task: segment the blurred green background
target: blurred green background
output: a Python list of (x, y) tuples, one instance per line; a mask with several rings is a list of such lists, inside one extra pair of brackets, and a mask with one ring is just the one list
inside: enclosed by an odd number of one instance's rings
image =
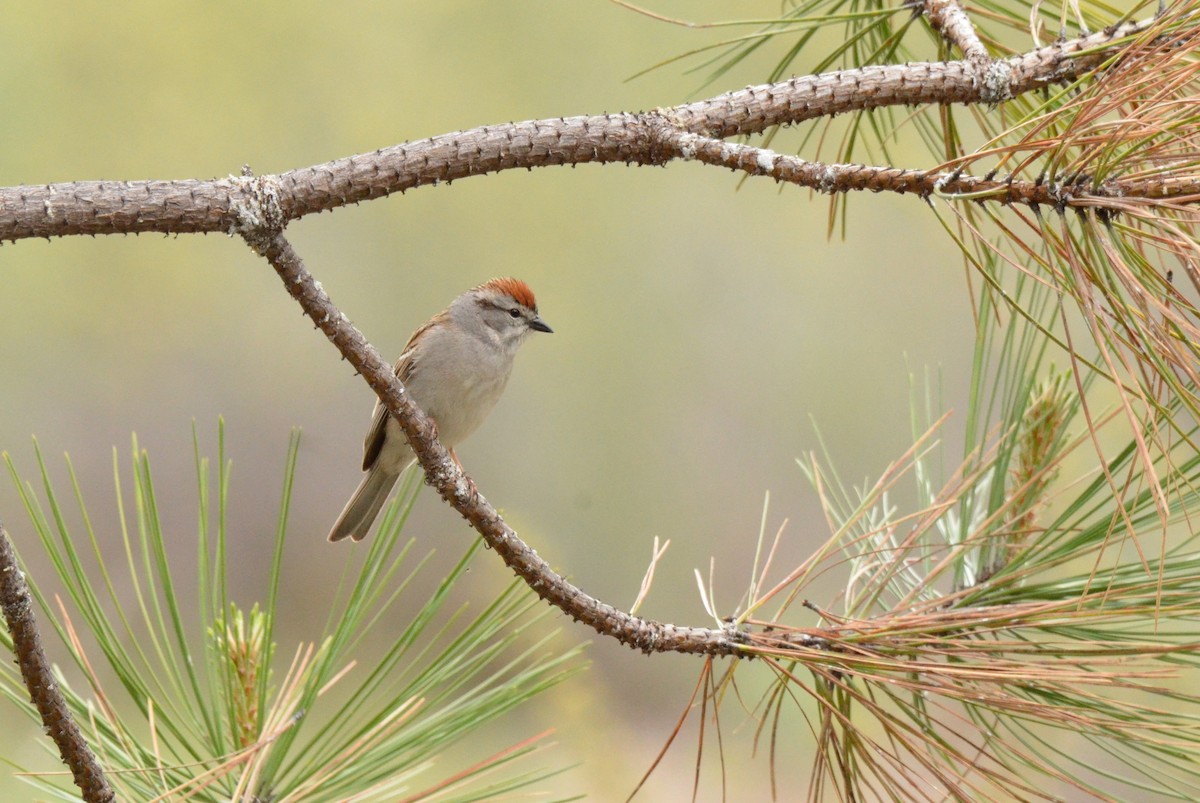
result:
[[(713, 561), (717, 600), (731, 612), (748, 579), (766, 491), (771, 493), (768, 531), (788, 520), (779, 574), (825, 540), (829, 531), (794, 460), (817, 445), (810, 418), (817, 420), (846, 480), (876, 475), (909, 444), (909, 374), (941, 365), (951, 405), (966, 387), (972, 334), (960, 260), (923, 203), (913, 197), (854, 197), (846, 241), (826, 239), (828, 199), (707, 168), (679, 163), (664, 169), (595, 166), (509, 172), (367, 203), (294, 223), (288, 235), (332, 297), (385, 355), (396, 355), (413, 328), (464, 289), (499, 274), (529, 281), (555, 334), (526, 344), (502, 404), (458, 454), (481, 488), (543, 557), (593, 595), (627, 608), (637, 593), (655, 535), (672, 541), (643, 614), (678, 623), (707, 624), (692, 573)], [(5, 185), (73, 180), (209, 177), (236, 173), (244, 162), (261, 175), (484, 123), (672, 105), (763, 80), (773, 54), (748, 60), (711, 88), (676, 64), (626, 83), (627, 76), (660, 60), (730, 34), (668, 26), (603, 1), (212, 4), (130, 3), (14, 4), (0, 33), (0, 95), (5, 111), (0, 179)], [(117, 555), (111, 449), (127, 464), (131, 431), (151, 453), (166, 521), (185, 563), (194, 552), (195, 512), (191, 426), (196, 420), (207, 453), (215, 456), (216, 417), (225, 416), (234, 468), (231, 527), (239, 597), (248, 604), (261, 597), (288, 430), (304, 428), (284, 589), (291, 616), (280, 627), (284, 655), (322, 619), (346, 548), (325, 543), (326, 530), (355, 485), (372, 394), (283, 291), (273, 271), (238, 241), (214, 235), (25, 241), (0, 248), (0, 362), (5, 380), (0, 445), (31, 476), (35, 434), (65, 481), (61, 452), (70, 451), (98, 527)], [(562, 645), (591, 640), (592, 668), (462, 750), (466, 761), (553, 726), (558, 744), (544, 762), (578, 765), (555, 780), (557, 792), (585, 791), (598, 800), (623, 799), (648, 767), (689, 699), (701, 663), (693, 657), (641, 656), (553, 614)], [(767, 752), (751, 757), (752, 724), (735, 703), (724, 711), (725, 753), (735, 800), (757, 799), (768, 791)], [(426, 491), (407, 531), (448, 566), (473, 536), (457, 515)], [(689, 799), (697, 742), (689, 728), (646, 788), (645, 800)], [(28, 765), (51, 770), (36, 726), (4, 710), (0, 750)], [(779, 768), (784, 790), (805, 788), (811, 734), (802, 717), (792, 715)], [(12, 486), (0, 482), (0, 516), (37, 577), (49, 579)], [(699, 21), (729, 17), (728, 3), (654, 0), (653, 9)], [(489, 552), (472, 572), (482, 603), (510, 578)], [(3, 772), (0, 799), (29, 799), (29, 788)], [(738, 16), (769, 15), (778, 3), (738, 3)], [(929, 166), (914, 148), (911, 167)], [(710, 762), (705, 781), (721, 781)]]

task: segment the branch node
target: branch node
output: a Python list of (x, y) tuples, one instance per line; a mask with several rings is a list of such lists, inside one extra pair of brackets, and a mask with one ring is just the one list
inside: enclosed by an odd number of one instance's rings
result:
[(831, 164), (825, 167), (820, 173), (817, 185), (817, 189), (824, 194), (833, 194), (837, 188), (837, 180), (838, 174), (835, 166)]
[(1011, 99), (1013, 95), (1011, 90), (1012, 86), (1013, 72), (1012, 66), (1006, 61), (1000, 60), (995, 60), (990, 62), (981, 75), (981, 98), (985, 103), (994, 106)]
[(694, 160), (696, 156), (697, 148), (700, 139), (699, 135), (693, 133), (685, 132), (678, 135), (677, 142), (679, 158), (688, 161)]
[(259, 177), (253, 176), (248, 165), (244, 165), (240, 176), (230, 176), (226, 179), (234, 190), (231, 194), (229, 207), (235, 219), (228, 232), (229, 236), (241, 235), (260, 255), (264, 253), (266, 241), (271, 234), (282, 231), (286, 219), (280, 203), (281, 191), (279, 177), (272, 175)]

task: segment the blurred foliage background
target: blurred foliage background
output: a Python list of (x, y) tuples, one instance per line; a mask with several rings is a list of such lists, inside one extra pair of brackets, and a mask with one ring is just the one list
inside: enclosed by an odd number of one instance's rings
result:
[[(918, 198), (852, 197), (846, 241), (826, 239), (828, 200), (690, 164), (658, 169), (589, 166), (506, 173), (417, 191), (301, 220), (288, 235), (339, 305), (386, 356), (398, 353), (412, 329), (468, 286), (507, 273), (529, 281), (555, 334), (526, 345), (504, 401), (459, 455), (479, 486), (541, 555), (589, 592), (618, 606), (633, 602), (656, 534), (672, 541), (643, 614), (677, 623), (706, 624), (692, 572), (715, 561), (716, 597), (732, 610), (747, 581), (767, 491), (769, 532), (788, 519), (784, 567), (826, 540), (827, 528), (794, 459), (817, 445), (810, 417), (817, 421), (846, 479), (877, 473), (910, 443), (909, 374), (940, 365), (950, 407), (965, 393), (973, 334), (960, 257)], [(275, 172), (427, 136), (495, 122), (672, 105), (763, 80), (773, 56), (749, 58), (711, 87), (677, 64), (625, 82), (646, 66), (729, 34), (666, 25), (604, 2), (208, 4), (14, 4), (0, 33), (0, 101), (6, 109), (0, 179), (6, 185), (89, 179), (177, 178)], [(32, 475), (32, 435), (52, 455), (70, 451), (101, 535), (113, 524), (112, 448), (127, 466), (131, 430), (152, 454), (164, 520), (178, 535), (180, 561), (192, 560), (195, 534), (192, 421), (215, 456), (216, 417), (226, 417), (233, 468), (231, 555), (246, 606), (261, 596), (289, 428), (304, 428), (283, 594), (291, 611), (278, 634), (286, 652), (322, 620), (347, 546), (324, 542), (329, 525), (358, 481), (361, 444), (373, 403), (371, 393), (283, 292), (273, 271), (240, 242), (219, 236), (141, 237), (22, 242), (0, 248), (0, 365), (6, 380), (0, 446)], [(550, 763), (579, 765), (556, 780), (558, 792), (586, 791), (599, 801), (627, 796), (668, 736), (691, 693), (700, 661), (682, 656), (645, 656), (596, 640), (587, 651), (594, 666), (484, 738), (466, 761), (553, 726), (559, 730)], [(474, 535), (456, 515), (426, 491), (407, 532), (449, 567)], [(694, 767), (695, 731), (687, 731), (647, 789), (645, 800), (686, 799)], [(725, 730), (739, 800), (767, 790), (767, 756), (750, 759), (753, 727)], [(655, 0), (654, 10), (697, 20), (769, 15), (778, 3)], [(19, 720), (0, 732), (0, 750), (32, 766), (56, 771), (35, 725)], [(2, 483), (0, 516), (38, 579), (49, 582), (11, 485)], [(806, 781), (809, 730), (797, 717), (787, 724), (797, 761), (782, 769), (781, 781)], [(482, 604), (510, 579), (488, 553), (472, 572)], [(0, 799), (27, 799), (30, 789), (4, 772)], [(564, 643), (588, 641), (593, 633), (560, 618)]]

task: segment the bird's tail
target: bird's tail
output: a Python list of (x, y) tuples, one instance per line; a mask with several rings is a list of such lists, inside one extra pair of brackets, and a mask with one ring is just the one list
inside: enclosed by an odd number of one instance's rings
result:
[(367, 472), (362, 481), (349, 500), (329, 533), (328, 540), (334, 542), (349, 537), (356, 541), (362, 540), (367, 534), (400, 474), (383, 470), (377, 461)]

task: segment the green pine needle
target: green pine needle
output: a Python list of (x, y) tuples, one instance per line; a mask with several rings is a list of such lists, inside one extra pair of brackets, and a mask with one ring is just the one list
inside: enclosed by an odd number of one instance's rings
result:
[[(364, 557), (348, 550), (342, 584), (324, 629), (305, 643), (279, 648), (276, 631), (286, 612), (279, 593), (300, 434), (289, 439), (271, 566), (259, 598), (246, 606), (229, 595), (226, 548), (230, 474), (222, 423), (218, 428), (215, 538), (208, 461), (200, 455), (199, 436), (193, 432), (199, 506), (196, 566), (182, 570), (168, 556), (148, 455), (134, 443), (132, 516), (128, 515), (119, 468), (114, 463), (124, 571), (105, 559), (70, 462), (67, 466), (90, 554), (81, 554), (39, 449), (36, 453), (44, 503), (5, 453), (4, 459), (65, 596), (61, 606), (30, 579), (30, 588), (71, 667), (88, 688), (77, 689), (60, 677), (71, 710), (121, 799), (183, 798), (202, 801), (335, 799), (388, 800), (436, 790), (439, 799), (469, 801), (534, 788), (562, 770), (540, 768), (548, 733), (522, 738), (510, 748), (464, 769), (443, 765), (442, 754), (487, 724), (580, 671), (579, 648), (554, 648), (554, 635), (529, 630), (544, 617), (533, 597), (515, 582), (482, 609), (466, 602), (451, 611), (452, 592), (481, 548), (475, 541), (428, 598), (416, 600), (412, 582), (427, 561), (412, 563), (412, 544), (398, 539), (421, 484), (415, 471), (407, 476)], [(0, 672), (0, 694), (18, 710), (38, 721), (11, 661)], [(75, 799), (65, 777), (25, 775), (41, 794), (61, 800)], [(193, 604), (177, 592), (181, 571), (195, 572), (200, 593)], [(368, 637), (384, 627), (389, 648), (375, 656)], [(115, 590), (126, 582), (131, 589), (132, 604)], [(0, 647), (13, 649), (6, 633), (0, 633)]]

